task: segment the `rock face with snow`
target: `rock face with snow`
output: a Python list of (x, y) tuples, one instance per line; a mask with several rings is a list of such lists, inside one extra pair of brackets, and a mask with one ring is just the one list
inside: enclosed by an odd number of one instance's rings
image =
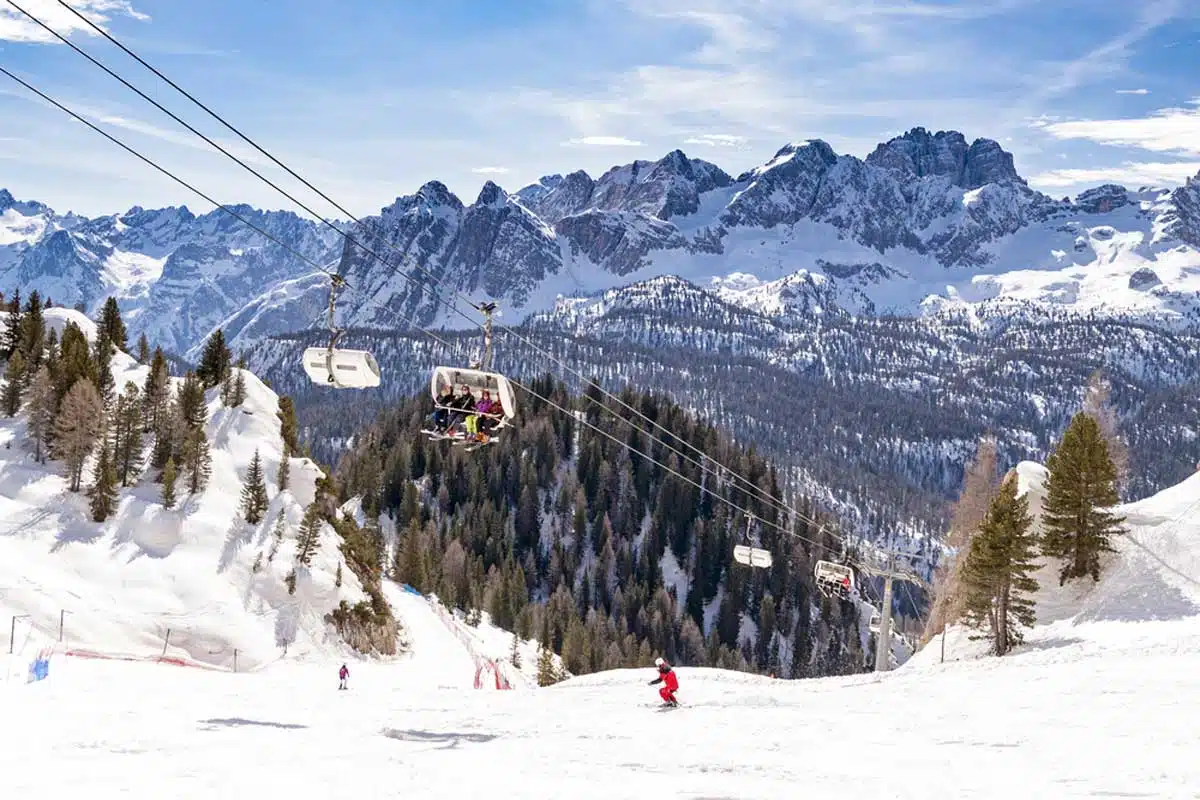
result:
[[(558, 296), (580, 296), (671, 273), (702, 284), (748, 274), (763, 284), (822, 296), (821, 307), (856, 314), (911, 314), (1002, 298), (1070, 311), (1185, 319), (1200, 307), (1194, 296), (1200, 245), (1200, 177), (1174, 192), (1133, 192), (1107, 184), (1071, 200), (1056, 200), (1031, 189), (1017, 172), (1011, 155), (992, 140), (915, 128), (876, 147), (865, 159), (839, 154), (819, 139), (785, 145), (766, 164), (736, 176), (677, 150), (658, 160), (617, 165), (595, 179), (583, 171), (548, 176), (511, 194), (490, 181), (469, 206), (435, 180), (350, 228), (353, 241), (288, 213), (235, 209), (313, 260), (338, 268), (358, 294), (341, 307), (338, 324), (354, 328), (468, 323), (441, 304), (455, 293), (498, 300), (510, 312), (507, 322), (553, 308)], [(216, 326), (235, 328), (234, 346), (248, 347), (270, 335), (321, 326), (328, 286), (311, 267), (219, 211), (197, 217), (185, 208), (143, 210), (91, 220), (19, 201), (0, 193), (0, 288), (36, 289), (62, 303), (93, 307), (107, 294), (117, 294), (133, 330), (174, 351), (192, 355)], [(1153, 268), (1163, 284), (1157, 292), (1130, 291), (1133, 273)]]
[[(198, 217), (185, 207), (148, 210), (136, 206), (124, 214), (88, 219), (71, 214), (60, 215), (40, 203), (19, 203), (6, 191), (0, 192), (0, 285), (7, 293), (18, 287), (26, 296), (34, 289), (57, 304), (94, 310), (109, 295), (115, 296), (127, 314), (133, 336), (143, 333), (169, 351), (184, 354), (226, 319), (275, 285), (314, 272), (311, 266), (219, 209)], [(335, 265), (342, 241), (338, 235), (287, 212), (263, 212), (242, 204), (231, 209), (294, 250), (320, 264)], [(292, 315), (287, 326), (310, 324)]]

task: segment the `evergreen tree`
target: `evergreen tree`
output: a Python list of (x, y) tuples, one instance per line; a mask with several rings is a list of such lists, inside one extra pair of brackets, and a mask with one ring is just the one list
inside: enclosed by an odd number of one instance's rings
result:
[(6, 417), (14, 417), (19, 411), (22, 403), (26, 378), (26, 362), (21, 352), (17, 350), (10, 357), (6, 366), (5, 373), (6, 382), (0, 395), (0, 404)]
[(98, 337), (104, 339), (119, 350), (123, 352), (127, 350), (127, 331), (121, 316), (117, 302), (113, 297), (108, 297), (103, 306), (97, 326)]
[(56, 404), (60, 404), (67, 393), (78, 380), (86, 378), (96, 387), (98, 379), (98, 372), (86, 338), (81, 329), (71, 321), (64, 326), (61, 340), (57, 371), (54, 375), (56, 386)]
[(1036, 568), (1037, 536), (1031, 532), (1033, 520), (1029, 513), (1027, 497), (1018, 496), (1017, 476), (1012, 472), (1002, 485), (971, 545), (964, 572), (964, 609), (969, 620), (977, 627), (986, 622), (995, 655), (1003, 655), (1022, 640), (1021, 627), (1030, 627), (1034, 621), (1034, 601), (1027, 596), (1038, 590), (1038, 584), (1030, 575)]
[(20, 348), (22, 337), (20, 289), (17, 289), (7, 305), (7, 315), (3, 333), (3, 337), (0, 341), (0, 353), (6, 361)]
[(343, 577), (342, 564), (343, 563), (339, 562), (336, 569), (335, 576), (335, 588), (341, 588), (343, 581)]
[(514, 668), (520, 669), (521, 665), (521, 661), (519, 648), (520, 642), (519, 637), (516, 632), (514, 632), (510, 648), (510, 660)]
[(112, 370), (113, 344), (106, 338), (98, 335), (93, 347), (92, 361), (96, 378), (95, 382), (106, 408), (111, 408), (115, 392), (115, 378)]
[(170, 400), (170, 382), (169, 368), (161, 348), (155, 348), (150, 364), (150, 368), (143, 390), (143, 408), (144, 430), (148, 432), (159, 430), (164, 416), (168, 411)]
[(297, 572), (295, 568), (292, 568), (285, 577), (285, 584), (288, 590), (289, 595), (294, 595), (296, 590), (297, 578)]
[(54, 441), (55, 456), (63, 460), (70, 491), (76, 492), (80, 490), (84, 462), (91, 453), (101, 432), (104, 420), (102, 400), (94, 385), (86, 378), (75, 383), (65, 397), (55, 422)]
[(45, 364), (36, 372), (28, 393), (28, 434), (33, 443), (35, 459), (38, 463), (44, 463), (47, 449), (54, 424), (56, 411), (54, 386), (49, 367)]
[(424, 549), (423, 534), (419, 520), (413, 519), (400, 540), (396, 555), (395, 573), (397, 581), (407, 584), (423, 594), (430, 590), (425, 560), (423, 556)]
[(232, 391), (231, 389), (230, 403), (231, 407), (239, 407), (245, 402), (247, 394), (245, 379), (245, 371), (241, 369), (236, 369), (233, 372)]
[(114, 454), (117, 474), (122, 487), (133, 485), (137, 480), (142, 468), (143, 446), (142, 414), (142, 400), (137, 385), (131, 382), (126, 382), (123, 392), (118, 399), (114, 417)]
[(106, 435), (102, 440), (99, 454), (95, 468), (94, 482), (88, 491), (92, 520), (96, 522), (104, 522), (115, 510), (117, 503), (116, 474), (113, 463), (113, 451)]
[(204, 490), (211, 475), (211, 455), (208, 440), (203, 428), (195, 428), (186, 434), (183, 442), (182, 457), (189, 493), (194, 495)]
[(177, 472), (175, 463), (173, 458), (168, 458), (164, 468), (162, 483), (162, 493), (161, 497), (162, 505), (167, 509), (173, 509), (177, 500), (176, 491)]
[(225, 379), (230, 370), (232, 362), (232, 354), (226, 344), (223, 331), (219, 328), (207, 339), (196, 373), (204, 389), (215, 387)]
[(277, 471), (277, 487), (280, 492), (287, 490), (290, 485), (290, 459), (286, 454), (282, 454)]
[(277, 413), (281, 423), (281, 435), (284, 446), (284, 455), (294, 457), (300, 454), (298, 442), (298, 423), (292, 398), (285, 396), (280, 396), (278, 401), (279, 409)]
[(177, 397), (178, 413), (185, 426), (190, 430), (202, 429), (207, 420), (208, 414), (204, 388), (197, 374), (188, 372), (179, 388)]
[(137, 359), (138, 363), (145, 365), (150, 363), (151, 359), (151, 353), (147, 337), (144, 332), (139, 337), (137, 345)]
[(251, 524), (256, 524), (261, 521), (268, 506), (268, 499), (264, 473), (259, 452), (256, 448), (248, 470), (241, 498), (241, 508), (244, 519)]
[(322, 523), (320, 508), (315, 500), (307, 508), (297, 536), (297, 563), (308, 566), (319, 544), (319, 539)]
[(273, 539), (271, 548), (268, 557), (268, 562), (272, 562), (284, 537), (286, 530), (286, 520), (282, 508), (276, 519), (273, 529), (272, 535)]
[(45, 344), (45, 325), (42, 305), (39, 293), (35, 290), (30, 295), (26, 305), (25, 311), (20, 320), (20, 339), (18, 347), (32, 373), (42, 362)]
[(1101, 554), (1113, 551), (1110, 537), (1125, 533), (1123, 519), (1107, 510), (1119, 503), (1116, 471), (1100, 428), (1095, 418), (1081, 411), (1072, 420), (1059, 445), (1048, 459), (1049, 478), (1042, 513), (1043, 530), (1042, 551), (1044, 555), (1064, 560), (1059, 575), (1060, 584), (1090, 575), (1095, 582), (1099, 580)]

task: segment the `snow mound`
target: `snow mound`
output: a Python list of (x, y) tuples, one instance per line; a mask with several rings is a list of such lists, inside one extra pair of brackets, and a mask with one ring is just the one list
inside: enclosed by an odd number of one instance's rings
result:
[[(0, 419), (0, 620), (26, 614), (34, 630), (57, 637), (61, 617), (64, 621), (63, 652), (138, 658), (171, 657), (224, 668), (252, 669), (282, 657), (341, 653), (345, 646), (322, 618), (345, 598), (351, 605), (366, 597), (353, 571), (343, 567), (341, 587), (335, 586), (341, 538), (327, 525), (309, 567), (297, 567), (296, 594), (288, 594), (284, 580), (295, 564), (295, 539), (306, 505), (312, 501), (321, 470), (308, 459), (292, 458), (289, 491), (278, 492), (274, 479), (282, 453), (277, 395), (251, 373), (245, 372), (246, 400), (240, 408), (224, 408), (216, 388), (207, 393), (209, 419), (205, 428), (211, 446), (212, 474), (205, 492), (189, 497), (180, 479), (178, 505), (169, 511), (161, 505), (161, 489), (147, 470), (136, 486), (120, 490), (118, 510), (104, 523), (91, 522), (85, 494), (68, 492), (59, 461), (38, 464), (24, 446), (24, 418)], [(239, 514), (242, 481), (256, 449), (262, 459), (271, 504), (262, 523), (249, 526)], [(143, 386), (149, 368), (118, 352), (112, 362), (118, 392), (128, 380)], [(46, 311), (47, 324), (60, 330), (71, 320), (93, 339), (96, 325), (78, 312), (56, 308)], [(282, 515), (287, 529), (272, 559), (273, 525)], [(91, 466), (85, 467), (85, 482), (90, 482)]]

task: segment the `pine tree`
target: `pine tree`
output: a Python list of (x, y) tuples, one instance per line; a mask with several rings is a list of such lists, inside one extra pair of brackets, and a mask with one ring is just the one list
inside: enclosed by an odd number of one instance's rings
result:
[(162, 505), (167, 509), (172, 509), (175, 505), (177, 499), (176, 494), (176, 490), (177, 472), (175, 462), (173, 458), (168, 458), (164, 468), (162, 483)]
[(343, 580), (342, 564), (343, 563), (339, 562), (336, 569), (335, 576), (335, 588), (341, 588)]
[(183, 443), (182, 454), (185, 474), (190, 494), (195, 494), (204, 490), (211, 475), (211, 455), (208, 441), (203, 428), (196, 428), (187, 433)]
[(91, 453), (100, 434), (104, 420), (102, 400), (91, 380), (83, 379), (75, 383), (65, 397), (55, 422), (54, 441), (54, 450), (56, 457), (64, 460), (70, 491), (76, 492), (80, 490), (84, 462)]
[(237, 369), (233, 371), (233, 379), (230, 400), (231, 407), (239, 407), (245, 402), (247, 394), (245, 379), (245, 371), (241, 369)]
[(103, 436), (99, 454), (95, 468), (94, 482), (88, 491), (92, 520), (96, 522), (104, 522), (115, 510), (117, 503), (116, 472), (114, 468), (112, 448), (107, 438)]
[(168, 411), (170, 400), (169, 368), (161, 348), (156, 348), (151, 359), (150, 369), (143, 390), (143, 407), (144, 428), (145, 432), (158, 431), (163, 417)]
[(188, 429), (193, 430), (202, 428), (207, 420), (208, 414), (204, 388), (197, 374), (188, 372), (179, 388), (177, 396), (178, 414)]
[(263, 554), (261, 550), (256, 554), (256, 558), (253, 564), (252, 569), (252, 573), (257, 573), (261, 571), (262, 567)]
[(277, 487), (280, 492), (287, 490), (290, 485), (290, 459), (286, 454), (282, 454), (277, 471)]
[(1038, 584), (1030, 575), (1036, 569), (1037, 537), (1031, 531), (1033, 520), (1029, 513), (1027, 498), (1018, 494), (1016, 473), (1010, 473), (990, 507), (977, 535), (972, 541), (964, 572), (964, 609), (968, 619), (976, 628), (985, 623), (989, 626), (995, 655), (1003, 655), (1022, 640), (1021, 627), (1031, 627), (1035, 618), (1033, 600), (1027, 596), (1038, 590)]
[(1096, 371), (1090, 378), (1085, 392), (1084, 411), (1095, 419), (1107, 446), (1109, 455), (1113, 463), (1116, 475), (1116, 485), (1118, 490), (1127, 482), (1129, 457), (1128, 446), (1119, 432), (1119, 421), (1110, 399), (1111, 388), (1100, 371)]
[(151, 359), (151, 352), (146, 334), (143, 332), (139, 337), (137, 345), (137, 359), (138, 363), (145, 365), (150, 363)]
[(274, 525), (272, 534), (273, 538), (272, 545), (268, 557), (268, 562), (272, 562), (284, 537), (286, 530), (286, 522), (285, 515), (281, 509), (277, 517)]
[(293, 401), (290, 397), (280, 396), (278, 401), (279, 409), (277, 413), (281, 423), (281, 435), (284, 446), (284, 455), (292, 457), (299, 455), (298, 434), (299, 429)]
[(298, 563), (303, 565), (308, 566), (319, 544), (319, 539), (322, 523), (320, 508), (315, 500), (306, 510), (297, 538), (297, 551), (296, 558)]
[(554, 663), (553, 654), (545, 642), (539, 642), (539, 646), (537, 670), (537, 680), (538, 686), (543, 687), (552, 685), (557, 682), (559, 677)]
[(256, 524), (261, 521), (268, 506), (268, 499), (263, 468), (259, 452), (256, 448), (248, 470), (241, 498), (241, 508), (244, 519), (251, 524)]
[(519, 647), (520, 643), (518, 634), (514, 632), (510, 648), (510, 660), (514, 668), (520, 669), (521, 665), (521, 661)]
[(112, 370), (113, 344), (106, 338), (98, 336), (93, 345), (92, 363), (94, 367), (96, 378), (96, 385), (101, 395), (106, 409), (111, 407), (115, 392), (115, 378)]
[(204, 389), (215, 387), (225, 379), (230, 370), (232, 361), (232, 354), (226, 345), (223, 330), (218, 329), (207, 339), (196, 373), (202, 384)]
[(17, 289), (7, 305), (7, 316), (2, 340), (0, 340), (0, 354), (7, 361), (20, 347), (22, 337), (20, 289)]
[(14, 417), (19, 411), (22, 403), (26, 378), (26, 362), (20, 350), (14, 352), (8, 361), (5, 371), (6, 382), (0, 395), (0, 404), (6, 417)]
[(46, 332), (42, 305), (39, 293), (35, 290), (30, 295), (20, 322), (21, 328), (18, 348), (24, 357), (27, 366), (30, 370), (30, 375), (41, 365), (44, 353)]
[(297, 572), (295, 568), (292, 568), (285, 577), (285, 584), (288, 590), (289, 595), (294, 595), (296, 590), (297, 578)]
[(221, 382), (220, 399), (222, 405), (228, 408), (233, 406), (232, 402), (234, 379), (234, 374), (231, 370)]
[(137, 385), (131, 382), (126, 382), (123, 392), (118, 399), (114, 419), (114, 453), (117, 474), (122, 488), (135, 484), (142, 468), (143, 446), (142, 415), (142, 400)]
[(397, 549), (395, 566), (396, 578), (399, 582), (407, 584), (422, 593), (430, 591), (429, 580), (424, 553), (423, 533), (419, 519), (413, 519), (401, 538)]
[(33, 443), (35, 459), (38, 463), (44, 463), (47, 449), (53, 429), (56, 414), (54, 388), (49, 367), (44, 364), (33, 378), (28, 394), (28, 434)]
[(1095, 582), (1099, 580), (1101, 554), (1114, 551), (1110, 537), (1124, 533), (1124, 519), (1107, 510), (1119, 503), (1116, 471), (1100, 428), (1095, 418), (1081, 411), (1073, 418), (1058, 447), (1048, 459), (1049, 478), (1042, 513), (1043, 530), (1042, 551), (1044, 555), (1064, 560), (1059, 575), (1060, 584), (1090, 575)]
[(103, 306), (97, 326), (98, 337), (106, 340), (113, 346), (124, 353), (127, 349), (127, 331), (121, 316), (117, 302), (113, 297), (108, 297)]

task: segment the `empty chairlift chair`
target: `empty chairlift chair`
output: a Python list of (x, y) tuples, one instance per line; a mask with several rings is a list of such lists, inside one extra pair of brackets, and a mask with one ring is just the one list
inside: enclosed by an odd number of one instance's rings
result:
[(327, 325), (330, 332), (330, 343), (325, 347), (312, 347), (305, 350), (302, 357), (302, 365), (306, 374), (315, 384), (338, 388), (361, 389), (379, 387), (381, 380), (380, 368), (371, 353), (361, 350), (339, 349), (336, 344), (342, 333), (334, 324), (335, 302), (337, 292), (345, 283), (341, 276), (331, 275), (331, 288), (329, 297)]

